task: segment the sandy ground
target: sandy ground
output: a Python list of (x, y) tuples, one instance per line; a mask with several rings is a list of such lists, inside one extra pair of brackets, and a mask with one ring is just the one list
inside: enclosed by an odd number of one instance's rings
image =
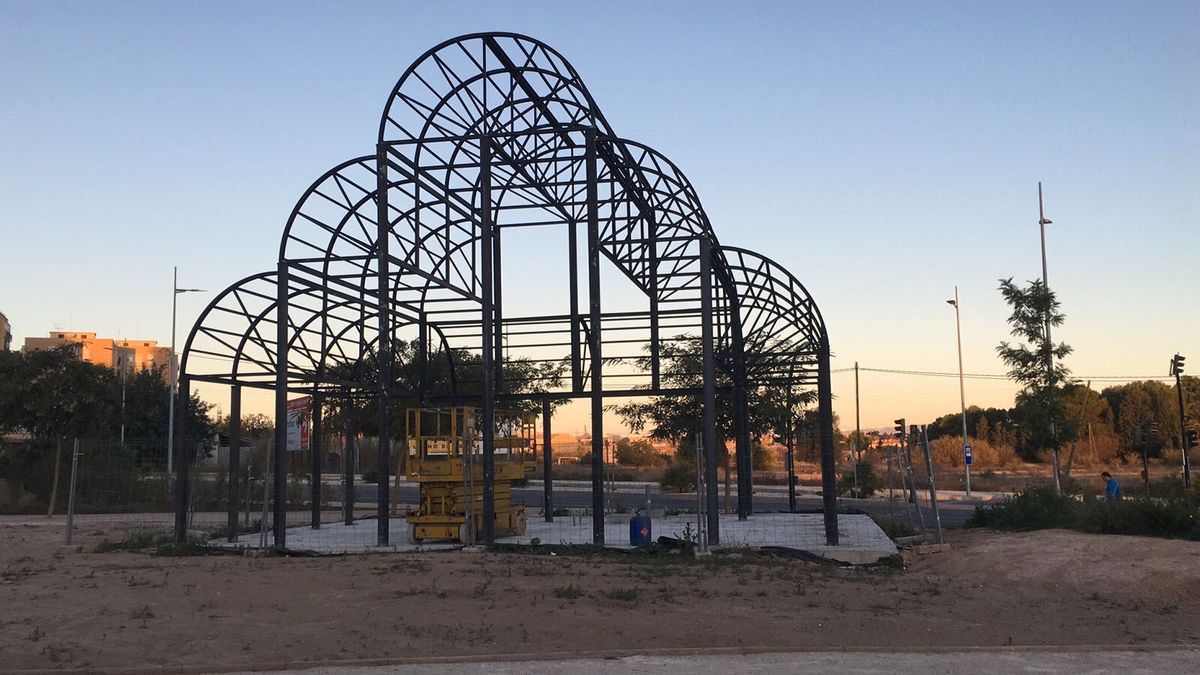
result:
[(855, 649), (914, 651), (934, 648), (1109, 645), (1143, 647), (1200, 645), (1200, 544), (1129, 537), (1103, 537), (1058, 531), (1018, 534), (952, 532), (952, 551), (916, 558), (904, 569), (840, 569), (793, 559), (713, 556), (703, 560), (612, 554), (600, 557), (451, 552), (300, 558), (222, 556), (160, 557), (134, 552), (94, 553), (95, 543), (114, 534), (89, 526), (78, 540), (82, 549), (61, 547), (59, 527), (0, 525), (0, 603), (5, 609), (0, 637), (0, 669), (183, 667), (198, 670), (301, 666), (306, 662), (417, 660), (443, 657), (522, 658), (579, 655), (664, 654), (676, 649), (723, 648), (750, 652)]

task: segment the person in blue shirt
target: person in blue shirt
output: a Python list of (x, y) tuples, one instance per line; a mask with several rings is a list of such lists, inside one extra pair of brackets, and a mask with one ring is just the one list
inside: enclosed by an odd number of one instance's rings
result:
[(1118, 482), (1109, 472), (1105, 471), (1100, 475), (1105, 481), (1105, 497), (1106, 501), (1113, 502), (1121, 499), (1121, 489)]

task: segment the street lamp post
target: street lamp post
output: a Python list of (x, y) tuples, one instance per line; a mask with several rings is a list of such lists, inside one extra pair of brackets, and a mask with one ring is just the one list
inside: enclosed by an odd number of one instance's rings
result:
[(967, 452), (968, 445), (967, 424), (965, 405), (965, 392), (962, 355), (960, 309), (957, 286), (954, 288), (954, 299), (946, 301), (955, 308), (960, 388), (960, 400), (962, 424), (962, 441), (963, 449), (966, 496), (970, 497), (971, 493), (970, 480), (970, 464)]
[[(1043, 287), (1048, 295), (1050, 291), (1048, 283), (1045, 229), (1045, 225), (1053, 223), (1044, 214), (1042, 190), (1042, 184), (1039, 180), (1038, 185), (1039, 207), (1039, 220), (1041, 247), (1042, 277)], [(1048, 305), (1045, 316), (1045, 339), (1046, 349), (1047, 387), (1052, 386), (1054, 378), (1053, 353), (1053, 344), (1051, 338), (1051, 309)], [(1055, 420), (1051, 419), (1050, 423), (1054, 446), (1052, 452), (1053, 465), (1052, 469), (1054, 486), (1056, 494), (1061, 494), (1061, 487), (1059, 463), (1059, 449), (1057, 443), (1057, 432)]]
[(178, 287), (178, 269), (176, 265), (173, 272), (172, 326), (171, 331), (171, 346), (169, 364), (169, 382), (170, 386), (168, 432), (167, 465), (168, 475), (173, 477), (174, 431), (174, 425), (175, 403), (177, 383), (177, 361), (175, 353), (176, 341), (177, 297), (180, 293), (198, 292), (204, 292), (203, 289), (186, 288), (182, 289)]
[(121, 373), (122, 377), (121, 388), (121, 414), (120, 437), (120, 444), (122, 448), (125, 446), (126, 401), (127, 370), (129, 366), (122, 358), (121, 363)]
[(102, 348), (104, 349), (113, 352), (114, 360), (121, 373), (121, 401), (120, 424), (120, 445), (124, 448), (125, 442), (125, 421), (126, 399), (127, 369), (129, 367), (121, 352), (117, 350), (124, 348), (115, 346), (110, 348)]

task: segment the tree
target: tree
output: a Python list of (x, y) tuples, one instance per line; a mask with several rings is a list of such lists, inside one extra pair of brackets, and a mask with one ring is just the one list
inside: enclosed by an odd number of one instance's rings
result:
[(651, 466), (660, 466), (666, 463), (666, 458), (655, 450), (653, 445), (648, 439), (631, 438), (627, 437), (617, 440), (615, 447), (615, 457), (617, 464), (640, 467)]
[[(126, 406), (125, 421), (127, 438), (141, 441), (137, 446), (136, 456), (141, 461), (160, 463), (166, 462), (166, 440), (168, 436), (170, 397), (170, 388), (164, 376), (163, 369), (140, 370), (126, 381)], [(211, 452), (209, 440), (216, 431), (217, 422), (208, 416), (214, 406), (198, 398), (197, 392), (191, 392), (186, 402), (181, 405), (177, 404), (175, 412), (177, 424), (181, 424), (188, 439), (202, 443), (204, 452)]]
[[(700, 432), (703, 425), (703, 397), (698, 394), (672, 394), (610, 407), (634, 433), (648, 431), (651, 438), (671, 441), (681, 448), (683, 457), (688, 457), (695, 444), (685, 442)], [(815, 391), (790, 392), (783, 387), (751, 386), (746, 390), (747, 430), (753, 443), (769, 435), (779, 439), (786, 435), (788, 425), (796, 421), (801, 407), (815, 401)], [(660, 346), (660, 381), (663, 387), (697, 389), (703, 387), (702, 344), (694, 336), (680, 335)], [(733, 395), (721, 395), (716, 398), (716, 440), (717, 460), (723, 467), (726, 501), (729, 495), (730, 459), (728, 444), (734, 440), (736, 428), (733, 412)], [(729, 387), (734, 383), (728, 373), (718, 367), (716, 387)], [(634, 365), (643, 372), (650, 372), (653, 364), (648, 354), (635, 360)]]
[(1023, 436), (1035, 448), (1051, 448), (1055, 486), (1059, 490), (1059, 446), (1064, 441), (1074, 440), (1077, 434), (1077, 425), (1070, 423), (1065, 414), (1062, 394), (1064, 384), (1068, 382), (1070, 371), (1061, 361), (1073, 351), (1066, 343), (1053, 343), (1047, 334), (1050, 327), (1061, 326), (1065, 319), (1055, 295), (1038, 279), (1023, 288), (1016, 285), (1009, 278), (1000, 280), (999, 290), (1012, 311), (1008, 320), (1012, 335), (1021, 341), (1015, 344), (1004, 341), (997, 348), (997, 353), (1009, 369), (1008, 376), (1022, 387), (1016, 398), (1015, 418), (1019, 418)]
[[(115, 442), (119, 436), (122, 422), (121, 405), (122, 384), (116, 372), (109, 368), (82, 361), (75, 347), (67, 347), (25, 354), (5, 353), (0, 357), (0, 431), (26, 431), (35, 441), (52, 440), (54, 449), (49, 481), (36, 477), (35, 482), (48, 485), (50, 511), (54, 511), (61, 474), (64, 439), (76, 438)], [(153, 442), (137, 444), (134, 456), (138, 461), (165, 458), (169, 399), (169, 389), (159, 370), (138, 372), (125, 383), (126, 397), (124, 420), (128, 438), (142, 438)], [(187, 422), (188, 436), (205, 440), (212, 435), (213, 423), (207, 416), (211, 406), (194, 394), (176, 412)], [(28, 476), (42, 476), (46, 458), (36, 443), (20, 451), (29, 456), (6, 458), (8, 465), (21, 465)]]
[(856, 461), (866, 453), (871, 447), (871, 439), (867, 434), (855, 430), (847, 433), (845, 440), (845, 451), (850, 454), (851, 461)]
[[(703, 422), (703, 397), (698, 394), (672, 394), (610, 407), (630, 429), (636, 432), (648, 431), (651, 438), (679, 442), (699, 432)], [(750, 386), (747, 391), (748, 430), (751, 438), (762, 438), (771, 435), (782, 438), (790, 421), (795, 419), (801, 407), (815, 400), (815, 391), (793, 392), (791, 415), (788, 409), (788, 392), (782, 387)], [(703, 386), (701, 345), (699, 341), (686, 334), (660, 346), (660, 381), (664, 387), (698, 389)], [(724, 457), (724, 444), (734, 439), (735, 429), (732, 395), (719, 395), (716, 402), (716, 425), (718, 440), (718, 452)], [(717, 387), (729, 387), (733, 383), (728, 374), (717, 369)], [(644, 372), (652, 370), (650, 356), (636, 359), (634, 365)]]
[[(392, 397), (391, 402), (393, 440), (402, 438), (404, 431), (404, 410), (425, 405), (420, 394), (423, 376), (425, 391), (432, 395), (480, 396), (482, 357), (466, 349), (444, 350), (440, 348), (429, 351), (424, 367), (420, 361), (417, 341), (396, 340), (393, 345), (393, 388), (418, 393), (409, 397)], [(501, 364), (503, 393), (538, 393), (551, 391), (561, 385), (566, 368), (562, 362), (538, 362), (523, 358), (503, 358)], [(331, 378), (361, 383), (373, 392), (379, 380), (378, 354), (369, 349), (356, 362), (333, 365), (327, 372)], [(349, 412), (355, 431), (369, 436), (378, 434), (379, 413), (378, 400), (373, 396), (361, 397), (350, 400)], [(323, 408), (327, 428), (342, 428), (346, 402), (344, 397), (327, 396)], [(537, 400), (505, 402), (502, 413), (538, 414), (541, 410), (541, 402)], [(557, 397), (551, 399), (552, 410), (563, 404), (569, 399)]]
[(81, 361), (76, 350), (70, 346), (4, 358), (7, 382), (1, 391), (4, 398), (0, 403), (0, 411), (4, 418), (0, 423), (0, 428), (24, 430), (35, 438), (53, 439), (55, 449), (47, 515), (52, 515), (56, 506), (58, 486), (60, 482), (64, 438), (92, 436), (102, 429), (106, 421), (115, 417), (115, 401), (111, 395), (115, 379), (111, 370)]

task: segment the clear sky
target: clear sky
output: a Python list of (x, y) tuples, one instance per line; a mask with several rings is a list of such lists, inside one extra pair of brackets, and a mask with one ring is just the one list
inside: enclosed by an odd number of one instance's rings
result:
[[(179, 265), (181, 285), (216, 290), (273, 264), (283, 223), (298, 196), (319, 174), (345, 158), (371, 152), (386, 95), (405, 67), (428, 48), (458, 34), (488, 30), (518, 31), (547, 42), (569, 58), (619, 134), (652, 145), (678, 163), (696, 187), (722, 242), (762, 251), (788, 267), (804, 282), (823, 310), (836, 356), (834, 366), (956, 371), (953, 309), (944, 303), (959, 285), (966, 372), (1002, 373), (993, 349), (1008, 333), (996, 279), (1040, 277), (1036, 184), (1045, 183), (1050, 286), (1059, 293), (1068, 321), (1055, 335), (1077, 350), (1067, 363), (1080, 375), (1163, 375), (1174, 352), (1200, 354), (1200, 2), (409, 3), (7, 2), (0, 8), (0, 304), (13, 325), (15, 342), (59, 328), (169, 341), (171, 265)], [(923, 422), (959, 407), (956, 380), (862, 373), (863, 427), (887, 427), (895, 416)], [(1002, 380), (967, 380), (967, 404), (1008, 405), (1015, 388)], [(836, 411), (853, 426), (853, 375), (835, 373)], [(184, 295), (180, 302), (180, 341), (210, 296)]]

